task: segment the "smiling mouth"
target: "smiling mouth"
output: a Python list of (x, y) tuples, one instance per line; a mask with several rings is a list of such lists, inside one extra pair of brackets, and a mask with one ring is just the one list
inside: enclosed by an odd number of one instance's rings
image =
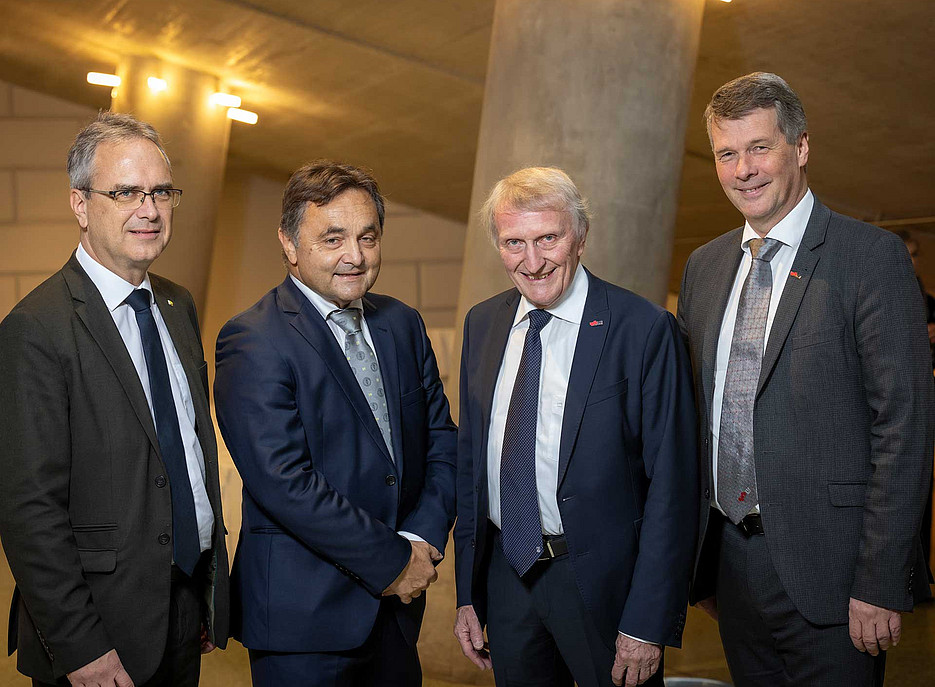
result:
[(546, 273), (541, 275), (534, 275), (526, 273), (521, 273), (526, 280), (533, 282), (537, 282), (545, 280), (553, 274), (555, 270), (553, 269)]
[(735, 189), (743, 195), (755, 195), (759, 191), (767, 186), (771, 182), (766, 182), (754, 187), (745, 189), (741, 188)]

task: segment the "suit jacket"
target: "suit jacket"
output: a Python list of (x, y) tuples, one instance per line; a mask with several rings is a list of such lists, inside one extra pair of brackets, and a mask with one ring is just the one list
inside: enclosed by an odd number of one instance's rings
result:
[[(688, 358), (673, 316), (643, 298), (588, 274), (589, 286), (568, 384), (561, 432), (557, 500), (579, 591), (599, 631), (612, 647), (618, 631), (656, 643), (680, 646), (696, 535), (698, 484), (696, 470), (695, 415)], [(461, 405), (458, 457), (458, 517), (455, 534), (458, 605), (473, 604), (482, 624), (486, 619), (487, 568), (492, 540), (488, 518), (487, 451), (491, 409), (500, 366), (521, 296), (515, 288), (474, 306), (465, 319), (461, 367)]]
[[(768, 336), (754, 408), (754, 448), (760, 508), (770, 554), (784, 587), (801, 614), (813, 624), (847, 623), (849, 596), (893, 610), (911, 611), (914, 595), (928, 595), (927, 568), (921, 557), (919, 526), (931, 469), (933, 446), (933, 387), (924, 311), (906, 247), (894, 234), (830, 211), (816, 199)], [(690, 343), (698, 404), (703, 486), (699, 543), (703, 543), (711, 499), (711, 409), (719, 332), (730, 290), (741, 261), (741, 227), (695, 250), (685, 268), (679, 301), (679, 322)], [(696, 566), (692, 601), (713, 595), (716, 570), (713, 542), (707, 543)]]
[[(363, 299), (364, 315), (374, 342), (388, 402), (395, 463), (341, 348), (324, 319), (289, 277), (251, 308), (227, 323), (218, 336), (215, 396), (220, 428), (243, 480), (243, 523), (233, 571), (234, 635), (251, 649), (290, 652), (343, 651), (363, 645), (375, 622), (383, 591), (398, 575), (409, 561), (411, 546), (396, 531), (412, 531), (443, 552), (454, 515), (456, 429), (451, 421), (433, 351), (418, 313), (395, 299), (370, 293)], [(424, 605), (424, 595), (407, 606), (391, 598), (407, 640), (416, 643)]]
[[(172, 547), (164, 536), (172, 531), (171, 497), (150, 411), (141, 383), (120, 334), (95, 285), (72, 256), (66, 265), (22, 300), (0, 325), (0, 520), (0, 536), (17, 585), (11, 611), (9, 651), (18, 650), (18, 670), (48, 683), (114, 649), (137, 685), (152, 676), (163, 654), (169, 614)], [(150, 274), (154, 295), (187, 376), (196, 415), (196, 431), (204, 453), (206, 486), (215, 519), (212, 558), (206, 588), (207, 621), (215, 643), (223, 648), (228, 635), (228, 567), (221, 508), (215, 436), (208, 406), (207, 376), (196, 315), (190, 293), (172, 282)]]

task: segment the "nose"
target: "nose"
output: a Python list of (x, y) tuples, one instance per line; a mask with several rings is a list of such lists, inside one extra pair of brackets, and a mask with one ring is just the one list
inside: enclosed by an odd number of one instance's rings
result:
[(144, 218), (151, 221), (156, 219), (159, 215), (159, 210), (156, 205), (152, 195), (144, 195), (143, 201), (136, 211), (137, 217)]
[(527, 270), (531, 273), (535, 273), (541, 270), (545, 263), (539, 248), (535, 242), (528, 242), (524, 250), (523, 261)]
[(363, 253), (358, 242), (353, 240), (347, 242), (347, 246), (346, 251), (342, 259), (345, 263), (356, 267), (361, 265), (363, 261)]
[(744, 153), (740, 153), (738, 156), (737, 163), (734, 171), (735, 177), (742, 180), (746, 180), (755, 175), (757, 170), (753, 159)]

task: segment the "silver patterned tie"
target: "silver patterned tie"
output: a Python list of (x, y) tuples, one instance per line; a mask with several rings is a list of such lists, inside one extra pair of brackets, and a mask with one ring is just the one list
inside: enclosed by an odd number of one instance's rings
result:
[(347, 360), (376, 420), (391, 457), (393, 453), (388, 408), (378, 361), (373, 351), (364, 338), (361, 327), (362, 313), (357, 307), (331, 311), (328, 317), (338, 325), (345, 333), (345, 353)]
[(741, 291), (731, 345), (722, 401), (718, 450), (717, 483), (717, 500), (729, 519), (736, 524), (755, 508), (758, 502), (754, 457), (753, 416), (755, 399), (763, 355), (765, 334), (772, 288), (772, 275), (769, 263), (782, 245), (778, 240), (754, 238), (747, 243), (752, 257), (751, 267)]

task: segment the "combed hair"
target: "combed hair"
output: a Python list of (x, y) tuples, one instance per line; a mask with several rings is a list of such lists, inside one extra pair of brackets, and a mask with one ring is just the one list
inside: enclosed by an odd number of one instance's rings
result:
[(715, 92), (704, 113), (704, 118), (710, 142), (711, 138), (711, 126), (719, 120), (737, 120), (758, 109), (775, 108), (779, 128), (788, 143), (795, 144), (807, 129), (807, 120), (803, 106), (798, 96), (788, 83), (776, 74), (764, 72), (754, 72), (735, 79), (723, 85)]
[(87, 197), (87, 189), (92, 187), (92, 177), (94, 170), (94, 161), (98, 146), (103, 143), (124, 142), (129, 140), (142, 138), (154, 143), (165, 160), (171, 173), (171, 164), (159, 134), (154, 127), (127, 114), (101, 110), (94, 120), (78, 133), (68, 153), (67, 167), (71, 188), (84, 190)]
[(519, 170), (500, 180), (491, 191), (482, 208), (481, 215), (483, 225), (493, 243), (497, 243), (498, 232), (495, 222), (495, 215), (500, 212), (534, 212), (549, 211), (566, 212), (570, 214), (576, 238), (580, 240), (584, 238), (590, 224), (591, 214), (588, 201), (582, 197), (573, 181), (563, 170), (553, 167), (530, 167)]
[(294, 246), (298, 245), (299, 230), (308, 202), (320, 207), (329, 203), (342, 193), (351, 189), (361, 189), (369, 195), (376, 206), (381, 231), (383, 227), (385, 212), (385, 198), (381, 195), (377, 182), (369, 172), (361, 168), (320, 158), (305, 165), (293, 173), (286, 187), (283, 195), (280, 228), (283, 234), (291, 240)]

